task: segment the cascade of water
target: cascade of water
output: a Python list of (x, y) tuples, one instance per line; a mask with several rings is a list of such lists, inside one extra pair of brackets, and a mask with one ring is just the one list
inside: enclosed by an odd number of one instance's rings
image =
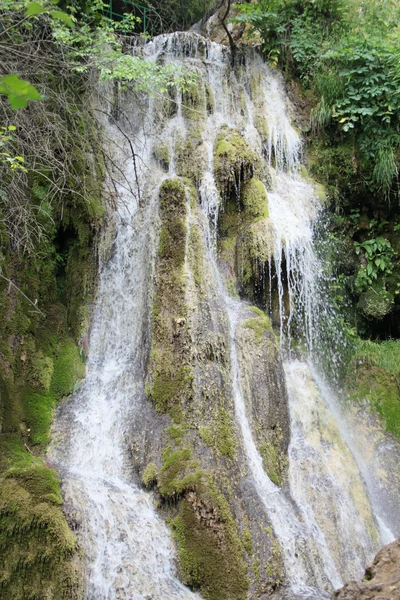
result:
[[(281, 339), (287, 356), (293, 335), (302, 329), (311, 357), (315, 351), (321, 315), (327, 309), (320, 300), (318, 283), (321, 269), (313, 246), (313, 224), (320, 210), (311, 185), (298, 174), (302, 143), (291, 126), (281, 80), (259, 57), (248, 58), (245, 71), (236, 75), (231, 70), (228, 50), (193, 33), (160, 36), (146, 45), (143, 51), (148, 60), (174, 61), (194, 69), (212, 91), (215, 107), (207, 116), (201, 134), (206, 157), (199, 182), (200, 203), (207, 217), (208, 260), (213, 264), (217, 285), (216, 293), (228, 316), (230, 325), (232, 390), (249, 471), (282, 548), (288, 579), (292, 589), (306, 597), (325, 598), (325, 589), (338, 586), (345, 577), (359, 576), (364, 564), (379, 545), (374, 519), (357, 464), (331, 406), (326, 401), (305, 363), (287, 361), (286, 374), (290, 401), (292, 436), (290, 448), (290, 494), (272, 483), (266, 474), (252, 432), (241, 388), (236, 343), (237, 326), (247, 311), (246, 305), (227, 296), (216, 260), (217, 230), (221, 199), (214, 173), (214, 149), (217, 136), (223, 126), (240, 130), (259, 155), (267, 154), (273, 189), (268, 192), (270, 217), (275, 231), (274, 261), (278, 287)], [(158, 120), (152, 99), (145, 121), (137, 114), (131, 121), (141, 124), (133, 142), (142, 167), (139, 177), (144, 200), (139, 207), (135, 197), (120, 186), (121, 209), (112, 259), (102, 266), (91, 335), (87, 378), (82, 388), (59, 413), (50, 455), (61, 471), (66, 501), (81, 511), (88, 570), (86, 599), (187, 599), (196, 597), (174, 578), (172, 545), (167, 528), (156, 514), (150, 496), (132, 483), (127, 465), (125, 436), (131, 420), (137, 418), (138, 399), (143, 397), (145, 324), (147, 311), (147, 288), (150, 284), (152, 259), (154, 255), (158, 189), (162, 180), (178, 173), (176, 151), (177, 141), (184, 143), (190, 131), (182, 107), (182, 95), (177, 93), (177, 109), (172, 117)], [(129, 182), (136, 180), (124, 143), (120, 138), (121, 154), (116, 158)], [(153, 155), (154, 147), (162, 142), (169, 150), (168, 173), (163, 173)], [(251, 90), (254, 79), (260, 80), (258, 97)], [(259, 129), (263, 118), (268, 124), (268, 136)], [(188, 226), (193, 217), (188, 197)], [(119, 135), (109, 124), (111, 138)], [(273, 277), (270, 263), (268, 276), (271, 283)], [(190, 241), (188, 227), (186, 258)]]
[[(175, 578), (174, 549), (167, 526), (157, 515), (151, 496), (131, 481), (125, 439), (131, 419), (135, 417), (135, 406), (144, 393), (143, 351), (142, 347), (147, 307), (147, 299), (153, 249), (153, 222), (157, 207), (158, 186), (164, 175), (153, 169), (153, 181), (145, 181), (148, 171), (144, 167), (140, 175), (142, 191), (147, 184), (147, 201), (141, 210), (134, 195), (122, 186), (118, 186), (120, 207), (112, 258), (101, 267), (98, 295), (93, 317), (86, 379), (80, 391), (59, 411), (49, 455), (62, 474), (64, 496), (67, 503), (75, 508), (82, 519), (81, 537), (87, 560), (87, 586), (85, 596), (88, 600), (128, 599), (135, 600), (146, 598), (187, 600), (197, 598)], [(115, 160), (123, 167), (126, 181), (136, 181), (129, 153), (116, 129), (106, 123), (107, 134), (122, 148)], [(142, 159), (139, 165), (149, 165), (151, 146), (137, 134), (134, 144)]]

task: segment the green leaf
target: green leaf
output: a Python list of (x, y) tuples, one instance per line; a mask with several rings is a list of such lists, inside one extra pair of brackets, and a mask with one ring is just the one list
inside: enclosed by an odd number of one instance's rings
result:
[(9, 125), (8, 128), (9, 131), (14, 131), (16, 130), (16, 126), (12, 125)]
[(28, 5), (25, 14), (25, 16), (29, 16), (38, 15), (47, 12), (46, 8), (45, 8), (40, 4), (36, 2), (33, 1)]
[(37, 89), (28, 82), (19, 78), (19, 76), (14, 74), (15, 75), (7, 75), (3, 77), (0, 77), (0, 93), (5, 95), (8, 97), (10, 104), (13, 109), (24, 108), (27, 104), (28, 100), (41, 100), (42, 98)]
[(69, 27), (74, 27), (74, 23), (70, 15), (62, 11), (52, 11), (51, 14), (52, 17), (59, 20), (63, 22)]
[(27, 98), (22, 96), (9, 95), (8, 98), (12, 109), (15, 110), (22, 108), (25, 108), (28, 102)]

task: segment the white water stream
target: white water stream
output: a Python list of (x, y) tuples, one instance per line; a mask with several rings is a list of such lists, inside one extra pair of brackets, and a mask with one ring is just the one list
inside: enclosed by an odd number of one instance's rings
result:
[[(207, 81), (214, 95), (215, 109), (207, 118), (201, 134), (207, 159), (199, 186), (202, 207), (208, 218), (208, 257), (214, 266), (218, 284), (216, 292), (229, 318), (231, 338), (231, 367), (236, 416), (242, 435), (249, 471), (282, 549), (288, 582), (294, 594), (321, 599), (346, 579), (360, 576), (367, 562), (391, 534), (380, 513), (378, 495), (368, 491), (373, 488), (340, 419), (340, 411), (331, 395), (328, 403), (322, 382), (304, 361), (288, 361), (285, 366), (291, 414), (290, 489), (280, 489), (266, 475), (251, 430), (242, 393), (235, 339), (237, 326), (247, 306), (226, 294), (215, 256), (218, 215), (221, 201), (214, 178), (213, 149), (218, 133), (223, 125), (241, 130), (251, 146), (265, 156), (272, 172), (273, 188), (268, 192), (270, 215), (275, 231), (274, 261), (278, 280), (281, 338), (286, 355), (290, 347), (292, 327), (302, 327), (311, 358), (318, 335), (319, 314), (327, 309), (319, 302), (318, 282), (321, 273), (313, 242), (313, 225), (320, 208), (312, 186), (298, 175), (301, 141), (290, 123), (282, 81), (259, 57), (248, 58), (240, 76), (231, 72), (228, 49), (191, 34), (171, 34), (148, 43), (144, 51), (149, 59), (173, 60), (195, 69), (203, 83)], [(145, 121), (131, 108), (136, 128), (128, 133), (144, 166), (138, 175), (145, 200), (140, 203), (122, 185), (118, 187), (120, 207), (112, 258), (101, 267), (99, 290), (93, 317), (87, 377), (81, 389), (58, 413), (50, 456), (61, 472), (65, 501), (78, 510), (83, 524), (81, 534), (87, 561), (87, 600), (189, 599), (197, 597), (179, 583), (174, 574), (174, 550), (168, 529), (156, 513), (152, 497), (132, 481), (125, 442), (131, 420), (140, 418), (135, 407), (143, 394), (147, 302), (156, 242), (157, 191), (162, 180), (176, 174), (175, 139), (190, 134), (178, 94), (178, 112), (164, 123), (158, 122), (151, 102)], [(118, 139), (122, 149), (115, 160), (133, 188), (135, 178), (127, 144), (111, 124), (108, 133)], [(151, 151), (161, 140), (171, 149), (168, 174), (162, 172)], [(259, 130), (261, 117), (268, 123), (269, 138), (263, 140)], [(289, 306), (288, 311), (284, 278), (288, 282)], [(249, 92), (255, 79), (259, 93)]]

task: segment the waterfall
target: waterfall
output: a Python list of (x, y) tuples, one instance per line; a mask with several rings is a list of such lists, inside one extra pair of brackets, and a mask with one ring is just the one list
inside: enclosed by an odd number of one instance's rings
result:
[[(141, 159), (139, 166), (140, 187), (147, 200), (142, 209), (132, 183), (136, 178), (131, 155), (124, 145), (125, 140), (111, 124), (105, 123), (107, 138), (113, 141), (110, 149), (125, 175), (118, 187), (119, 205), (111, 258), (101, 266), (98, 295), (92, 320), (86, 381), (68, 404), (61, 406), (56, 421), (49, 456), (62, 475), (64, 499), (81, 522), (80, 533), (86, 558), (86, 600), (128, 599), (137, 600), (145, 598), (190, 600), (198, 597), (182, 585), (175, 576), (174, 549), (167, 526), (157, 514), (152, 497), (132, 481), (126, 438), (131, 420), (138, 417), (137, 407), (144, 394), (144, 365), (148, 291), (152, 274), (152, 256), (154, 249), (154, 218), (160, 181), (157, 171), (151, 178), (147, 169), (151, 148), (146, 145), (145, 130), (131, 141)], [(145, 127), (151, 126), (152, 115), (148, 113)]]
[[(346, 579), (360, 576), (367, 562), (392, 535), (379, 506), (379, 498), (355, 445), (345, 428), (337, 402), (318, 373), (317, 362), (321, 318), (331, 319), (330, 308), (322, 297), (320, 283), (322, 267), (315, 250), (314, 225), (322, 209), (313, 185), (301, 176), (301, 140), (291, 124), (290, 109), (281, 77), (250, 50), (239, 70), (231, 71), (228, 49), (190, 32), (159, 36), (145, 45), (143, 52), (148, 60), (163, 62), (174, 61), (197, 72), (202, 90), (206, 83), (214, 102), (212, 110), (205, 109), (204, 124), (197, 134), (203, 150), (202, 159), (190, 158), (190, 167), (195, 170), (200, 204), (204, 214), (207, 257), (215, 276), (215, 296), (229, 323), (231, 384), (235, 413), (249, 474), (282, 550), (289, 589), (305, 598), (325, 598)], [(49, 457), (61, 472), (65, 501), (76, 511), (80, 537), (86, 558), (86, 600), (198, 598), (178, 581), (175, 572), (174, 547), (168, 528), (157, 513), (152, 495), (144, 491), (131, 472), (127, 440), (131, 423), (140, 421), (140, 407), (145, 400), (144, 383), (153, 270), (157, 246), (159, 189), (164, 179), (183, 175), (176, 149), (180, 139), (183, 144), (190, 134), (181, 91), (177, 92), (170, 115), (161, 116), (164, 98), (124, 97), (126, 110), (121, 122), (138, 156), (140, 197), (127, 140), (111, 122), (103, 122), (121, 178), (116, 185), (119, 207), (110, 259), (101, 263), (98, 294), (92, 320), (87, 376), (82, 388), (58, 410)], [(224, 204), (214, 172), (214, 147), (222, 127), (238, 130), (268, 167), (269, 214), (274, 233), (273, 255), (269, 265), (269, 279), (276, 281), (280, 336), (289, 400), (291, 428), (288, 484), (281, 487), (271, 481), (264, 469), (244, 400), (237, 350), (237, 332), (240, 322), (248, 317), (249, 304), (229, 295), (217, 259), (218, 218)], [(292, 357), (292, 342), (301, 329), (309, 361)], [(189, 233), (192, 216), (188, 197), (187, 223)], [(188, 232), (186, 240), (187, 257), (190, 240)], [(191, 271), (186, 259), (185, 271)], [(265, 307), (272, 306), (271, 296)]]

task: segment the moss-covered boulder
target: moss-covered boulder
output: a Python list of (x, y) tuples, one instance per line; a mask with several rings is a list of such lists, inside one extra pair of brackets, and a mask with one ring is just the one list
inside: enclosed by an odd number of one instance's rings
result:
[(257, 152), (252, 149), (239, 131), (224, 127), (218, 136), (215, 144), (214, 153), (214, 171), (216, 180), (220, 190), (225, 194), (233, 188), (240, 189), (240, 183), (249, 179), (260, 170), (260, 158)]
[(381, 417), (388, 431), (400, 438), (400, 343), (397, 339), (383, 342), (359, 341), (353, 360), (349, 363), (347, 377), (347, 386), (348, 396), (351, 401), (359, 403), (368, 402), (369, 406)]
[(365, 316), (370, 319), (381, 320), (390, 313), (394, 306), (394, 295), (389, 292), (383, 287), (377, 286), (371, 287), (366, 291), (361, 294), (358, 304), (358, 308), (360, 308)]
[(61, 509), (62, 502), (57, 474), (39, 463), (24, 467), (11, 469), (0, 481), (0, 596), (11, 600), (44, 599), (51, 598), (59, 600), (80, 600), (83, 592), (83, 567), (77, 545), (76, 537), (69, 528)]
[(190, 130), (187, 136), (178, 136), (175, 145), (175, 164), (176, 174), (190, 180), (198, 186), (207, 165), (207, 151), (202, 139), (201, 130), (198, 126), (194, 128)]
[(188, 335), (184, 297), (184, 272), (186, 237), (187, 192), (184, 184), (179, 179), (169, 179), (164, 182), (160, 190), (160, 209), (161, 227), (155, 279), (155, 295), (153, 313), (151, 359), (149, 364), (146, 390), (148, 395), (153, 401), (158, 411), (170, 413), (179, 422), (182, 406), (190, 400), (192, 376), (186, 353)]
[(210, 104), (211, 100), (210, 95), (210, 90), (206, 88), (200, 79), (190, 86), (182, 93), (182, 115), (187, 119), (193, 121), (197, 121), (205, 119), (207, 114), (207, 108)]
[(272, 260), (274, 251), (274, 232), (271, 220), (267, 218), (255, 221), (243, 227), (240, 231), (237, 242), (236, 256), (239, 285), (241, 293), (252, 299), (258, 296), (265, 297), (266, 289), (269, 284), (269, 277), (270, 261)]
[(178, 514), (171, 523), (173, 534), (177, 543), (181, 577), (186, 584), (196, 589), (201, 589), (203, 597), (210, 600), (243, 600), (247, 599), (248, 582), (246, 565), (243, 559), (243, 545), (238, 535), (236, 526), (228, 503), (222, 494), (218, 492), (215, 484), (201, 485), (195, 492), (189, 493), (181, 503)]
[(265, 186), (262, 181), (256, 178), (252, 178), (250, 181), (246, 182), (241, 191), (241, 202), (243, 206), (244, 216), (246, 220), (253, 221), (266, 218), (269, 216), (268, 198)]

